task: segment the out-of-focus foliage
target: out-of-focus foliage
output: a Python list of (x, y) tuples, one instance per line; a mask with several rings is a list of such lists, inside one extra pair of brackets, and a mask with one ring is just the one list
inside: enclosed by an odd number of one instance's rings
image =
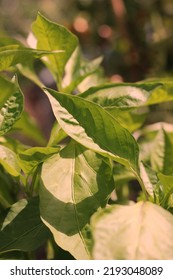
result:
[(101, 54), (104, 56), (103, 65), (107, 73), (114, 81), (122, 79), (126, 81), (135, 81), (143, 79), (149, 76), (154, 76), (171, 74), (173, 70), (173, 32), (172, 28), (173, 22), (173, 4), (172, 0), (75, 0), (49, 0), (32, 0), (28, 1), (24, 0), (0, 0), (1, 7), (0, 12), (0, 31), (3, 35), (24, 36), (28, 33), (31, 23), (34, 19), (38, 11), (42, 12), (53, 20), (66, 26), (77, 34), (85, 54), (91, 58), (95, 57)]

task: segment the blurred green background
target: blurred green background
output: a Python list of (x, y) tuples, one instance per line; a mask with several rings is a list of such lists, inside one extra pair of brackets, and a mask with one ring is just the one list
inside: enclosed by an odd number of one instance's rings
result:
[(62, 0), (4, 0), (0, 0), (0, 33), (4, 36), (12, 36), (18, 39), (22, 40), (27, 37), (32, 22), (36, 17), (37, 11), (41, 12), (50, 19), (66, 26), (75, 33), (79, 38), (85, 55), (91, 59), (99, 55), (104, 55), (103, 65), (107, 76), (113, 80), (136, 81), (152, 76), (171, 75), (173, 70), (173, 0)]

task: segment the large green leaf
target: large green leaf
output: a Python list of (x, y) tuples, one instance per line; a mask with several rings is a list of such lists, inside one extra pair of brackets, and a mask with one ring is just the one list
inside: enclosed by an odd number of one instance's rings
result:
[(0, 253), (2, 253), (11, 250), (15, 250), (30, 251), (34, 250), (40, 246), (51, 236), (49, 231), (42, 222), (40, 218), (39, 209), (39, 202), (37, 197), (36, 197), (29, 200), (23, 199), (14, 204), (9, 210), (2, 225), (0, 232)]
[(99, 104), (103, 107), (107, 108), (111, 107), (120, 108), (135, 108), (141, 106), (143, 106), (147, 101), (149, 96), (149, 92), (158, 87), (158, 83), (157, 85), (151, 85), (149, 88), (149, 85), (141, 85), (133, 83), (123, 83), (119, 84), (118, 83), (114, 84), (110, 84), (102, 85), (97, 87), (93, 87), (89, 89), (85, 92), (79, 95), (82, 97)]
[(43, 182), (43, 186), (40, 190), (40, 210), (42, 219), (52, 232), (56, 241), (59, 246), (68, 251), (78, 259), (88, 259), (90, 256), (88, 251), (90, 246), (89, 223), (91, 215), (100, 207), (104, 207), (106, 204), (109, 196), (112, 191), (114, 186), (112, 178), (112, 173), (110, 163), (100, 156), (91, 151), (86, 149), (76, 142), (72, 141), (58, 154), (54, 155), (45, 162), (43, 164), (41, 177)]
[(19, 176), (20, 174), (20, 166), (19, 166), (16, 154), (11, 150), (8, 148), (2, 145), (0, 145), (0, 163), (4, 168), (7, 172), (13, 176)]
[(52, 51), (59, 50), (65, 50), (65, 52), (61, 53), (58, 57), (55, 53), (54, 56), (48, 57), (47, 56), (46, 62), (44, 59), (44, 61), (53, 74), (56, 79), (59, 83), (61, 81), (65, 66), (68, 60), (73, 52), (76, 48), (78, 43), (77, 37), (74, 35), (64, 27), (55, 23), (52, 22), (47, 19), (42, 15), (38, 13), (36, 21), (32, 24), (32, 29), (38, 41), (37, 44), (37, 48), (40, 49)]
[(91, 224), (94, 243), (92, 253), (93, 258), (97, 260), (114, 260), (118, 259), (129, 260), (144, 260), (148, 259), (157, 260), (173, 259), (173, 216), (161, 207), (151, 203), (152, 202), (139, 202), (131, 206), (114, 205), (102, 210), (94, 215), (91, 220)]
[(81, 94), (81, 96), (97, 103), (104, 107), (132, 108), (144, 106), (166, 102), (173, 100), (173, 84), (172, 80), (164, 79), (158, 80), (147, 80), (137, 83), (125, 83), (107, 84), (95, 87), (89, 89), (85, 92)]
[(150, 155), (150, 159), (152, 168), (158, 172), (164, 173), (164, 174), (168, 175), (173, 173), (173, 144), (172, 144), (168, 134), (166, 133), (164, 129), (161, 129), (157, 134), (154, 140), (152, 145), (152, 149)]
[[(35, 58), (39, 58), (46, 55), (53, 55), (53, 52), (51, 51), (41, 50), (37, 50), (29, 48), (25, 48), (18, 45), (8, 45), (10, 46), (0, 47), (0, 71), (6, 70), (7, 69), (11, 66), (18, 65), (16, 64), (22, 63), (26, 64), (26, 61)], [(62, 52), (62, 50), (56, 50), (56, 55)]]
[(16, 84), (11, 84), (10, 82), (5, 84), (4, 82), (4, 88), (1, 88), (1, 91), (3, 91), (7, 92), (7, 96), (9, 96), (9, 91), (11, 91), (10, 97), (9, 97), (1, 107), (0, 110), (0, 135), (2, 135), (9, 131), (14, 124), (20, 117), (23, 110), (24, 97), (20, 89), (16, 78), (15, 83)]
[(51, 103), (54, 114), (60, 125), (66, 133), (79, 143), (105, 156), (111, 157), (112, 159), (132, 168), (136, 171), (138, 171), (138, 146), (135, 140), (131, 134), (117, 122), (117, 120), (107, 112), (100, 106), (94, 103), (77, 96), (68, 95), (59, 93), (50, 89), (45, 89), (45, 93), (46, 93)]
[(19, 162), (22, 169), (26, 174), (30, 173), (31, 171), (41, 163), (54, 154), (59, 152), (60, 147), (35, 147), (28, 149), (19, 154)]

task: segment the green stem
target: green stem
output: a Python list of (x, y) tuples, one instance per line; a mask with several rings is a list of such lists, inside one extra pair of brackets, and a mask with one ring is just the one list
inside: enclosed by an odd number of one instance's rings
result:
[(133, 173), (137, 179), (145, 196), (147, 201), (149, 200), (149, 195), (146, 190), (145, 186), (140, 176), (135, 170), (131, 169)]

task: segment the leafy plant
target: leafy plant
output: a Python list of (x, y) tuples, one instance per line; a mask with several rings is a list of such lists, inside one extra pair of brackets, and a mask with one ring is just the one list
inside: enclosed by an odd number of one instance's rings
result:
[[(37, 258), (38, 248), (42, 248), (45, 258), (55, 259), (60, 257), (57, 252), (63, 249), (68, 252), (76, 259), (173, 259), (173, 253), (173, 132), (173, 125), (165, 122), (148, 125), (147, 120), (154, 106), (156, 114), (162, 104), (173, 100), (173, 82), (169, 79), (155, 79), (147, 80), (136, 83), (110, 83), (104, 76), (100, 65), (101, 57), (90, 62), (83, 58), (77, 38), (64, 27), (50, 21), (38, 12), (37, 20), (33, 23), (32, 28), (37, 44), (36, 48), (23, 45), (18, 41), (8, 38), (1, 38), (0, 57), (0, 88), (1, 92), (0, 99), (0, 176), (1, 180), (0, 193), (0, 219), (1, 223), (0, 238), (0, 258)], [(25, 112), (24, 103), (25, 96), (19, 86), (22, 75), (26, 77), (40, 87), (49, 100), (56, 120), (52, 129), (48, 142), (44, 146), (44, 141), (37, 126), (31, 120), (29, 115)], [(35, 58), (40, 60), (51, 73), (56, 85), (56, 90), (46, 87), (41, 80), (34, 67)], [(21, 129), (24, 135), (30, 136), (39, 145), (27, 146), (17, 139), (13, 132), (17, 129)], [(22, 254), (13, 254), (18, 251)]]

